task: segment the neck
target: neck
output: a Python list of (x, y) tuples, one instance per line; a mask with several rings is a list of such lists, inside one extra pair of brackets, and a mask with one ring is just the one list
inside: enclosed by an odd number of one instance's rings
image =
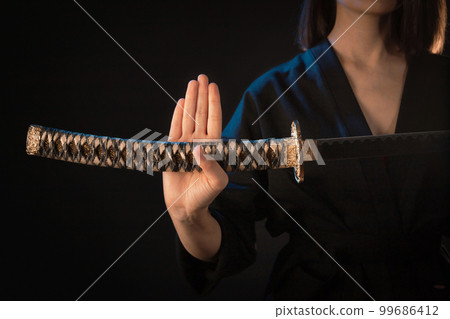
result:
[(333, 46), (339, 57), (343, 59), (375, 66), (390, 53), (390, 49), (387, 44), (387, 39), (389, 24), (389, 15), (385, 16), (367, 13), (365, 14), (352, 26), (351, 25), (357, 20), (361, 13), (348, 9), (337, 2), (336, 15), (336, 22), (328, 38), (331, 44), (335, 43)]

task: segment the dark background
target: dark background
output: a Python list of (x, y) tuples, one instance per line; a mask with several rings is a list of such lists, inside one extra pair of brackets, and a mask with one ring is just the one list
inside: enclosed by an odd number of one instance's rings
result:
[[(1, 230), (1, 265), (0, 300), (75, 300), (150, 225), (165, 211), (160, 175), (150, 176), (143, 173), (91, 167), (27, 156), (25, 152), (25, 140), (28, 124), (36, 124), (74, 131), (121, 137), (131, 137), (146, 127), (167, 135), (174, 103), (72, 0), (56, 1), (24, 1), (2, 5), (2, 28), (5, 39), (2, 43), (2, 65), (3, 73), (1, 103), (3, 130), (2, 167), (4, 171)], [(79, 0), (81, 5), (176, 99), (183, 97), (187, 82), (203, 72), (221, 87), (224, 122), (228, 121), (243, 92), (254, 79), (272, 67), (290, 59), (298, 53), (295, 36), (301, 1), (99, 1)], [(239, 275), (224, 279), (212, 294), (202, 298), (193, 292), (179, 272), (175, 255), (175, 233), (167, 213), (84, 295), (83, 300), (247, 300), (260, 299), (276, 253), (286, 238), (271, 239), (260, 222), (257, 227), (259, 254), (256, 264)]]

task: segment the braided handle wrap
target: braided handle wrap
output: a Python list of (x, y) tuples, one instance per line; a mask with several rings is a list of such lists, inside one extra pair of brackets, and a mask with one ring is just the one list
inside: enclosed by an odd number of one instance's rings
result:
[[(196, 143), (180, 142), (168, 142), (124, 139), (78, 133), (35, 125), (31, 125), (28, 131), (26, 148), (27, 154), (54, 159), (83, 164), (103, 167), (122, 168), (151, 172), (155, 171), (182, 172), (201, 171), (200, 167), (195, 163), (192, 151)], [(256, 140), (252, 141), (244, 140), (222, 140), (211, 142), (204, 141), (197, 143), (203, 146), (205, 153), (221, 159), (217, 161), (226, 172), (260, 170), (293, 167), (294, 165), (289, 146), (294, 144), (293, 137), (288, 138)]]

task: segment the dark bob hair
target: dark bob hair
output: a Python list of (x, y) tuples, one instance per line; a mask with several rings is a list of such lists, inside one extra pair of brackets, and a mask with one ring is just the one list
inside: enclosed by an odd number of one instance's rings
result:
[[(426, 52), (435, 54), (442, 53), (445, 40), (445, 31), (447, 20), (447, 11), (446, 0), (397, 0), (397, 7), (391, 14), (392, 16), (390, 20), (391, 25), (388, 41), (395, 44), (408, 56), (414, 55)], [(306, 50), (318, 44), (328, 36), (334, 26), (336, 15), (336, 0), (304, 0), (299, 23), (299, 45), (302, 50)]]

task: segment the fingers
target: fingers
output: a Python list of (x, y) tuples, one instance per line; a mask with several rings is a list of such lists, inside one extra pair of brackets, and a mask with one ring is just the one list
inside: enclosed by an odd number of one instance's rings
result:
[(189, 82), (187, 89), (184, 106), (183, 118), (182, 123), (182, 137), (191, 137), (194, 131), (195, 125), (194, 118), (196, 109), (198, 89), (198, 82), (194, 80)]
[(222, 129), (222, 112), (221, 108), (220, 95), (218, 87), (215, 83), (211, 83), (208, 87), (209, 88), (208, 93), (208, 111), (207, 130), (208, 138), (220, 138)]
[(169, 141), (175, 141), (179, 139), (181, 137), (182, 133), (182, 128), (183, 110), (185, 102), (185, 99), (180, 99), (175, 107), (174, 112), (172, 118), (169, 134)]
[(223, 190), (226, 186), (228, 182), (228, 177), (224, 170), (220, 166), (215, 160), (209, 160), (204, 156), (203, 149), (199, 146), (194, 148), (193, 154), (198, 164), (201, 168), (207, 179), (209, 185), (214, 192), (219, 192)]
[(196, 122), (195, 129), (195, 133), (201, 136), (206, 135), (207, 129), (208, 105), (208, 77), (202, 74), (198, 76), (198, 87), (197, 106), (195, 116)]
[[(184, 110), (182, 117), (181, 130), (181, 136), (184, 138), (192, 138), (193, 133), (196, 133), (197, 138), (205, 136), (209, 138), (220, 138), (222, 129), (222, 115), (220, 97), (218, 86), (214, 83), (208, 84), (208, 77), (205, 75), (199, 75), (198, 81), (193, 80), (189, 82), (183, 106)], [(191, 116), (195, 116), (195, 122), (193, 117)]]

